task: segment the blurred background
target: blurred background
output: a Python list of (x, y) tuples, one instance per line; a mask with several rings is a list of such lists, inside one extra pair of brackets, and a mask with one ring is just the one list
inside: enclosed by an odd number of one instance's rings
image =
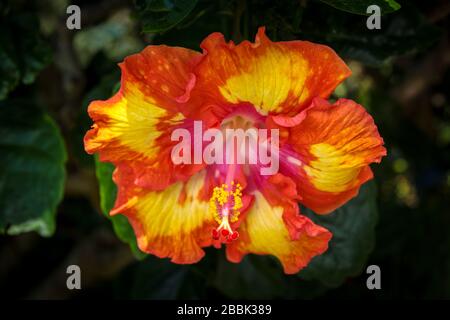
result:
[[(446, 0), (413, 1), (355, 0), (183, 0), (89, 1), (47, 0), (39, 1), (1, 0), (0, 5), (0, 294), (2, 298), (79, 299), (110, 298), (137, 299), (214, 299), (235, 298), (318, 299), (349, 298), (386, 299), (400, 298), (449, 299), (450, 295), (450, 59), (449, 26), (450, 2)], [(363, 105), (374, 118), (388, 150), (388, 156), (374, 166), (375, 180), (363, 186), (358, 197), (328, 216), (318, 217), (303, 207), (301, 211), (334, 233), (330, 249), (297, 275), (285, 276), (278, 262), (272, 257), (249, 256), (239, 265), (225, 261), (223, 250), (208, 249), (205, 257), (198, 265), (182, 266), (142, 254), (136, 247), (134, 235), (126, 219), (120, 216), (110, 219), (106, 214), (112, 206), (116, 191), (111, 179), (112, 165), (100, 163), (84, 152), (82, 140), (91, 123), (85, 108), (92, 99), (108, 99), (119, 87), (120, 73), (117, 64), (126, 56), (139, 51), (149, 44), (175, 45), (199, 50), (200, 41), (212, 32), (219, 31), (232, 40), (254, 39), (258, 26), (266, 26), (267, 33), (273, 41), (300, 39), (325, 44), (336, 50), (352, 69), (353, 75), (338, 87), (332, 98), (348, 97)], [(66, 268), (73, 264), (79, 265), (82, 273), (82, 290), (68, 290)], [(372, 4), (379, 4), (382, 14), (380, 30), (368, 30), (366, 8)], [(381, 290), (368, 290), (366, 268), (373, 263), (381, 268)], [(72, 4), (81, 7), (81, 30), (68, 30), (66, 8)]]

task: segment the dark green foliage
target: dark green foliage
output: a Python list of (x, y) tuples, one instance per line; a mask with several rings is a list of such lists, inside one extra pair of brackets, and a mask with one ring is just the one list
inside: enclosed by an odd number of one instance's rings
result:
[(39, 23), (36, 17), (29, 13), (12, 13), (0, 15), (0, 100), (4, 99), (19, 83), (30, 84), (34, 81), (37, 75), (51, 60), (51, 50), (47, 43), (45, 43), (39, 33)]
[(136, 10), (142, 22), (143, 28), (143, 32), (148, 33), (162, 32), (172, 28), (181, 22), (194, 8), (198, 0), (136, 0)]
[(367, 8), (372, 5), (376, 5), (381, 9), (381, 14), (385, 14), (390, 13), (397, 10), (401, 7), (396, 1), (392, 0), (319, 0), (337, 9), (357, 14), (366, 15), (367, 13)]
[(309, 216), (315, 223), (325, 227), (331, 231), (333, 236), (329, 244), (329, 249), (324, 254), (313, 259), (311, 263), (301, 272), (299, 273), (299, 277), (307, 280), (318, 280), (327, 286), (336, 287), (340, 285), (348, 278), (356, 276), (362, 272), (369, 256), (375, 244), (375, 227), (377, 220), (376, 195), (374, 182), (371, 182), (361, 187), (358, 197), (349, 202), (328, 215), (320, 216), (314, 214), (311, 210), (304, 208), (302, 210), (303, 214)]
[(141, 262), (132, 266), (124, 272), (118, 282), (117, 294), (118, 298), (137, 299), (196, 299), (205, 297), (207, 282), (205, 275), (200, 272), (198, 266), (182, 266), (171, 263), (169, 260), (149, 256)]
[(55, 217), (57, 205), (62, 200), (65, 178), (65, 168), (66, 154), (63, 140), (55, 123), (50, 117), (33, 106), (18, 102), (7, 100), (0, 104), (0, 232), (5, 232), (12, 235), (35, 230), (43, 236), (51, 236), (55, 229)]
[(133, 230), (126, 217), (119, 215), (110, 217), (108, 212), (113, 208), (117, 192), (117, 188), (112, 179), (112, 174), (114, 170), (114, 166), (109, 163), (100, 162), (96, 156), (95, 160), (96, 174), (99, 183), (100, 205), (103, 212), (112, 222), (114, 230), (117, 235), (121, 240), (130, 245), (130, 247), (137, 258), (140, 259), (145, 256), (139, 249), (137, 246), (136, 238)]
[[(406, 54), (423, 51), (436, 42), (440, 35), (440, 29), (428, 22), (418, 9), (409, 5), (404, 5), (402, 9), (381, 18), (381, 30), (370, 30), (366, 28), (366, 17), (353, 15), (318, 6), (304, 15), (304, 24), (301, 35), (310, 40), (328, 44), (342, 56), (348, 59), (354, 59), (372, 66), (379, 66), (393, 58)], [(320, 12), (325, 13), (327, 18), (317, 25), (312, 18)]]

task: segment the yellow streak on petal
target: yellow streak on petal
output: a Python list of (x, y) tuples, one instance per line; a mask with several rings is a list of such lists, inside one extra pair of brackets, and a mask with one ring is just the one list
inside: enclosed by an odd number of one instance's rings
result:
[[(162, 117), (167, 116), (167, 112), (165, 109), (158, 107), (150, 97), (144, 95), (135, 85), (127, 84), (123, 97), (116, 103), (105, 109), (105, 113), (109, 118), (107, 126), (102, 127), (99, 131), (95, 139), (97, 143), (107, 142), (112, 139), (118, 139), (121, 143), (132, 150), (151, 158), (158, 154), (159, 148), (155, 141), (162, 133), (156, 129), (156, 125), (160, 122)], [(181, 114), (177, 114), (170, 121), (178, 121), (184, 118)]]
[(240, 57), (241, 63), (248, 71), (228, 78), (223, 86), (219, 87), (220, 92), (226, 100), (231, 103), (246, 102), (252, 103), (261, 113), (266, 114), (271, 111), (279, 111), (282, 103), (287, 99), (290, 93), (294, 97), (299, 97), (297, 102), (301, 102), (308, 97), (308, 91), (304, 86), (308, 73), (308, 63), (300, 54), (289, 51), (285, 52), (279, 47), (270, 46), (262, 54), (251, 57)]
[[(242, 240), (237, 242), (234, 249), (241, 254), (253, 253), (258, 254), (268, 254), (277, 257), (281, 262), (286, 273), (296, 273), (307, 264), (312, 257), (323, 252), (326, 248), (330, 235), (325, 229), (314, 225), (311, 222), (303, 221), (304, 225), (297, 230), (299, 232), (298, 237), (294, 240), (291, 235), (283, 217), (284, 213), (283, 207), (279, 206), (273, 206), (266, 200), (261, 192), (258, 191), (254, 193), (254, 200), (253, 205), (239, 229), (243, 235)], [(236, 262), (240, 261), (240, 257), (231, 255), (232, 261)]]
[(134, 209), (137, 209), (136, 217), (142, 224), (145, 230), (146, 235), (149, 239), (159, 236), (174, 236), (189, 233), (209, 221), (212, 222), (213, 218), (209, 210), (209, 202), (197, 199), (204, 183), (205, 172), (201, 172), (190, 179), (187, 183), (184, 189), (186, 193), (185, 201), (181, 202), (179, 201), (183, 188), (183, 184), (179, 182), (172, 185), (166, 189), (160, 192), (151, 192), (140, 198)]
[[(304, 169), (311, 178), (311, 182), (318, 190), (330, 192), (342, 192), (350, 189), (354, 187), (358, 184), (357, 178), (362, 167), (366, 165), (366, 161), (362, 158), (350, 153), (345, 153), (342, 149), (338, 149), (331, 145), (324, 143), (315, 144), (310, 147), (310, 152), (318, 159), (312, 160), (309, 164), (304, 166)], [(347, 149), (351, 148), (350, 144)]]
[(292, 251), (291, 242), (288, 231), (282, 219), (283, 209), (282, 207), (272, 207), (260, 192), (255, 192), (255, 201), (246, 218), (245, 223), (245, 227), (249, 235), (250, 241), (247, 245), (246, 249), (250, 252), (270, 254), (274, 255), (281, 259)]

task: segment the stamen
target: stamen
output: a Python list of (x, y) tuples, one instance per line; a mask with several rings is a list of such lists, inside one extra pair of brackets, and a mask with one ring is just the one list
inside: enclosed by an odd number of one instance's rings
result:
[(237, 222), (240, 214), (239, 210), (243, 207), (242, 198), (242, 188), (239, 183), (235, 184), (233, 180), (230, 184), (223, 184), (214, 188), (212, 197), (209, 202), (209, 207), (216, 221), (219, 225), (212, 233), (213, 239), (218, 240), (221, 238), (222, 242), (228, 242), (235, 240), (239, 237), (239, 233), (233, 230), (231, 224)]

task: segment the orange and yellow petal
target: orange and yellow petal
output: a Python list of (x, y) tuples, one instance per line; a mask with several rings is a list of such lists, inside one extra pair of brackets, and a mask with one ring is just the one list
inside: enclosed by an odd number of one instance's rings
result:
[(245, 219), (241, 224), (239, 228), (240, 238), (227, 246), (227, 258), (232, 262), (240, 262), (245, 255), (249, 253), (264, 255), (271, 255), (277, 257), (280, 261), (286, 274), (293, 274), (298, 272), (307, 265), (314, 256), (321, 254), (326, 251), (328, 247), (328, 243), (331, 238), (331, 233), (324, 228), (314, 224), (311, 220), (304, 216), (298, 214), (298, 208), (295, 202), (290, 207), (271, 205), (261, 192), (257, 191), (254, 194), (254, 201), (252, 206), (249, 210)]
[(162, 46), (149, 46), (140, 53), (127, 57), (121, 65), (122, 75), (120, 91), (111, 98), (105, 101), (94, 101), (89, 105), (88, 112), (94, 123), (92, 128), (85, 136), (85, 148), (88, 153), (98, 152), (102, 161), (109, 161), (115, 163), (125, 161), (134, 166), (137, 176), (147, 186), (161, 189), (173, 180), (172, 176), (182, 174), (183, 167), (174, 168), (170, 158), (170, 149), (175, 142), (170, 141), (171, 132), (177, 127), (186, 126), (187, 120), (181, 111), (184, 98), (189, 91), (195, 78), (191, 72), (201, 54), (187, 49)]
[(218, 33), (211, 34), (202, 42), (201, 46), (204, 50), (205, 56), (195, 69), (197, 80), (196, 92), (204, 92), (204, 101), (210, 101), (205, 105), (222, 105), (221, 107), (246, 103), (251, 103), (262, 115), (273, 114), (279, 114), (294, 115), (308, 106), (314, 97), (328, 97), (338, 84), (351, 74), (350, 70), (331, 48), (326, 46), (304, 41), (272, 42), (264, 33), (264, 28), (260, 28), (256, 37), (255, 43), (244, 41), (236, 46), (233, 42), (226, 43), (222, 34)]
[(139, 248), (144, 252), (150, 253), (162, 258), (170, 258), (172, 262), (182, 264), (194, 263), (200, 260), (204, 255), (203, 247), (211, 246), (212, 242), (211, 234), (216, 224), (212, 215), (209, 211), (206, 176), (205, 169), (194, 175), (186, 182), (176, 182), (162, 191), (149, 191), (132, 185), (132, 174), (128, 168), (119, 167), (113, 178), (119, 187), (119, 192), (115, 207), (110, 214), (124, 214), (129, 220), (135, 231)]
[(371, 116), (366, 112), (364, 108), (351, 100), (341, 99), (332, 105), (324, 99), (316, 98), (313, 103), (313, 107), (308, 110), (305, 119), (298, 125), (291, 128), (288, 142), (298, 155), (298, 159), (292, 161), (296, 166), (297, 174), (296, 181), (299, 194), (302, 198), (301, 202), (316, 212), (322, 214), (330, 212), (343, 204), (353, 197), (357, 195), (359, 189), (362, 184), (373, 177), (370, 167), (370, 163), (379, 163), (382, 157), (386, 155), (386, 150), (383, 146), (383, 141)]

